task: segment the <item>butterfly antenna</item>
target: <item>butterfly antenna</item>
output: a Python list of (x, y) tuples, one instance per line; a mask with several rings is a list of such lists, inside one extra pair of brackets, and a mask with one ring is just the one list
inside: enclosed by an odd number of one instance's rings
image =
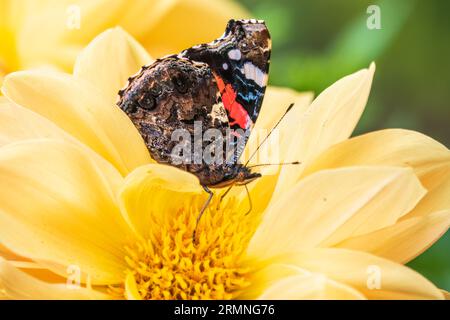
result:
[(298, 165), (302, 163), (298, 161), (293, 161), (295, 162), (290, 162), (276, 163), (272, 163), (258, 164), (250, 166), (247, 167), (250, 168), (251, 168), (263, 166), (272, 166), (277, 165), (275, 166), (286, 165)]
[(249, 158), (245, 164), (246, 167), (248, 164), (255, 155), (256, 155), (260, 148), (270, 136), (273, 132), (278, 126), (284, 118), (289, 111), (291, 110), (294, 105), (294, 103), (291, 103), (284, 113), (275, 125), (270, 131), (268, 134), (258, 146), (256, 150), (251, 154)]

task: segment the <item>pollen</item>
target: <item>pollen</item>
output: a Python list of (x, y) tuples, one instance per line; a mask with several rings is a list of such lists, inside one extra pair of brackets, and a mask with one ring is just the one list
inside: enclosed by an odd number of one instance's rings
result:
[(144, 299), (233, 299), (244, 289), (249, 285), (249, 275), (251, 270), (243, 261), (245, 250), (256, 225), (254, 216), (236, 212), (236, 207), (233, 199), (219, 205), (218, 200), (213, 201), (204, 213), (197, 226), (195, 241), (193, 235), (199, 211), (200, 204), (193, 204), (180, 210), (170, 219), (166, 219), (162, 226), (160, 220), (155, 219), (154, 225), (148, 238), (126, 247), (127, 255), (125, 259), (128, 266), (127, 273), (131, 272), (134, 276), (139, 294)]

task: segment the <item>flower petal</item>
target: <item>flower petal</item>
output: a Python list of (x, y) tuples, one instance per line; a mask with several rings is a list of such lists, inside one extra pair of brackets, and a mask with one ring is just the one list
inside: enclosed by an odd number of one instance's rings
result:
[(112, 169), (109, 163), (103, 160), (103, 165), (90, 154), (88, 150), (64, 142), (48, 140), (31, 140), (5, 146), (0, 149), (0, 204), (0, 242), (17, 254), (37, 261), (63, 277), (67, 276), (66, 268), (71, 265), (79, 266), (82, 275), (89, 275), (93, 284), (109, 284), (123, 281), (123, 273), (125, 250), (125, 241), (133, 235), (117, 207), (115, 201), (116, 190), (122, 182), (120, 174)]
[(187, 1), (177, 0), (166, 9), (162, 17), (145, 36), (141, 38), (142, 43), (149, 51), (152, 56), (159, 57), (164, 55), (176, 53), (182, 50), (197, 44), (209, 42), (223, 34), (226, 25), (229, 19), (249, 17), (249, 14), (240, 6), (234, 2), (227, 0), (217, 0), (213, 1), (203, 0), (193, 0)]
[[(87, 1), (81, 0), (52, 0), (43, 2), (39, 1), (34, 5), (32, 0), (20, 9), (28, 12), (20, 25), (20, 32), (16, 35), (18, 48), (22, 65), (26, 69), (38, 66), (51, 64), (70, 72), (77, 55), (85, 45), (89, 43), (94, 37), (108, 28), (121, 25), (130, 32), (140, 34), (144, 32), (154, 23), (153, 19), (160, 15), (153, 1), (145, 0), (134, 0), (132, 4), (126, 0), (118, 0), (114, 1), (104, 0)], [(138, 9), (142, 11), (138, 15)]]
[(405, 219), (420, 216), (450, 208), (450, 152), (445, 146), (426, 136), (417, 132), (399, 129), (387, 129), (365, 134), (348, 140), (334, 146), (319, 156), (305, 171), (304, 176), (320, 170), (359, 165), (371, 165), (412, 167), (424, 187), (429, 191), (413, 211), (401, 219)]
[(151, 58), (142, 46), (121, 28), (115, 28), (106, 31), (95, 38), (82, 52), (77, 59), (74, 68), (74, 76), (87, 80), (97, 88), (101, 93), (105, 95), (110, 104), (115, 104), (118, 99), (118, 91), (127, 85), (127, 79), (139, 71), (142, 66), (152, 62)]
[(375, 69), (375, 65), (372, 63), (369, 69), (364, 69), (341, 79), (321, 93), (312, 103), (297, 124), (296, 130), (291, 133), (295, 138), (289, 148), (286, 158), (301, 162), (301, 164), (296, 166), (283, 166), (275, 193), (275, 196), (281, 195), (291, 188), (300, 177), (305, 167), (309, 165), (319, 154), (331, 146), (348, 138), (353, 131), (363, 111), (368, 98)]
[(248, 299), (258, 298), (259, 299), (320, 299), (366, 299), (363, 295), (356, 290), (344, 284), (332, 280), (321, 274), (312, 273), (297, 266), (289, 264), (280, 264), (277, 263), (269, 265), (253, 274), (251, 278), (252, 285), (247, 289), (241, 298)]
[(43, 138), (49, 138), (76, 143), (76, 139), (47, 119), (32, 111), (17, 105), (9, 101), (5, 97), (0, 97), (0, 147), (10, 143), (25, 140)]
[(129, 300), (142, 300), (142, 299), (138, 291), (138, 290), (135, 278), (132, 273), (128, 273), (126, 277), (125, 284), (125, 295), (128, 301)]
[(331, 246), (349, 237), (366, 233), (395, 223), (399, 217), (411, 210), (423, 196), (425, 191), (411, 169), (390, 167), (350, 167), (337, 169), (321, 171), (306, 178), (298, 183), (293, 189), (288, 192), (264, 214), (263, 219), (251, 241), (248, 250), (249, 254), (261, 257), (269, 257), (282, 253), (293, 252), (302, 248), (310, 248), (318, 246)]
[[(134, 171), (127, 177), (123, 186), (119, 194), (119, 204), (124, 216), (127, 216), (131, 225), (143, 236), (148, 236), (152, 229), (164, 224), (166, 220), (172, 218), (171, 214), (175, 214), (179, 210), (185, 210), (192, 201), (198, 201), (203, 204), (206, 200), (207, 194), (200, 185), (197, 177), (184, 171), (168, 165), (150, 164), (139, 168)], [(156, 220), (161, 222), (155, 225), (151, 222)]]
[(345, 248), (369, 252), (382, 257), (401, 263), (407, 263), (419, 255), (432, 245), (436, 241), (447, 231), (450, 225), (450, 210), (448, 210), (419, 217), (411, 218), (398, 222), (391, 226), (366, 234), (347, 239), (336, 245), (336, 247)]
[(312, 274), (314, 275), (300, 275), (287, 277), (280, 280), (275, 283), (264, 292), (258, 299), (267, 300), (324, 300), (357, 300), (364, 299), (364, 296), (350, 287), (335, 282), (327, 281), (325, 277)]
[[(288, 88), (272, 86), (268, 86), (265, 93), (262, 107), (258, 118), (255, 124), (254, 130), (264, 129), (268, 130), (272, 129), (285, 113), (290, 104), (295, 103), (296, 107), (291, 110), (293, 111), (299, 108), (301, 109), (300, 114), (306, 110), (313, 98), (313, 94), (309, 92), (298, 92)], [(283, 123), (280, 123), (280, 128), (288, 119), (292, 118), (290, 114)]]
[(450, 209), (450, 162), (438, 164), (433, 168), (427, 168), (424, 175), (422, 175), (422, 180), (428, 187), (428, 193), (410, 213), (401, 218), (401, 220), (405, 220), (411, 218), (424, 216), (433, 212)]
[(318, 157), (305, 172), (305, 174), (329, 168), (335, 168), (344, 166), (361, 165), (396, 165), (411, 166), (417, 169), (418, 172), (422, 171), (425, 167), (437, 162), (448, 161), (450, 152), (445, 146), (425, 135), (414, 131), (402, 129), (385, 129), (361, 135), (342, 142), (333, 146)]
[(141, 136), (127, 116), (116, 106), (110, 104), (89, 85), (66, 74), (53, 72), (34, 71), (12, 73), (6, 77), (2, 91), (10, 99), (18, 104), (42, 115), (90, 147), (116, 166), (121, 173), (125, 175), (136, 167), (151, 161), (150, 156)]
[(6, 299), (29, 300), (86, 300), (93, 299), (97, 300), (102, 299), (108, 299), (107, 295), (91, 289), (80, 287), (69, 287), (65, 284), (51, 284), (37, 279), (14, 267), (7, 261), (0, 257), (0, 295), (2, 290)]
[(301, 252), (281, 258), (284, 263), (293, 264), (301, 268), (309, 271), (315, 273), (323, 274), (329, 278), (354, 288), (370, 299), (443, 299), (443, 295), (439, 289), (426, 279), (414, 271), (400, 264), (367, 253), (342, 249), (327, 249), (314, 249)]

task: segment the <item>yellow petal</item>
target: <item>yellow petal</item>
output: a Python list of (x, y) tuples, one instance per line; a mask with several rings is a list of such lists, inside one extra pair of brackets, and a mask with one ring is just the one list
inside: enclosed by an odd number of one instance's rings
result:
[(336, 247), (345, 248), (369, 252), (382, 257), (401, 263), (406, 263), (418, 256), (428, 248), (444, 234), (448, 229), (450, 225), (450, 210), (430, 214), (425, 216), (407, 219), (385, 228), (363, 235), (347, 239), (336, 245)]
[(445, 146), (426, 136), (417, 132), (399, 129), (387, 129), (366, 134), (348, 140), (334, 146), (319, 156), (305, 171), (304, 176), (324, 169), (360, 165), (382, 165), (408, 167), (413, 168), (424, 187), (428, 190), (427, 194), (413, 211), (402, 219), (416, 217), (446, 209), (450, 209), (450, 158), (450, 152)]
[(6, 299), (29, 300), (86, 300), (93, 299), (97, 300), (102, 299), (108, 299), (107, 295), (94, 290), (82, 287), (68, 287), (65, 283), (57, 284), (51, 284), (37, 279), (14, 267), (7, 261), (0, 257), (0, 287), (4, 294)]
[[(5, 97), (0, 97), (0, 147), (11, 143), (28, 140), (43, 139), (49, 139), (63, 141), (75, 144), (86, 150), (86, 146), (65, 131), (61, 129), (52, 122), (36, 113), (28, 109), (22, 107), (9, 101)], [(91, 158), (97, 162), (97, 165), (106, 171), (110, 171), (110, 175), (114, 176), (117, 171), (98, 154), (89, 149), (85, 151), (88, 152)]]
[(285, 263), (293, 264), (301, 268), (309, 271), (315, 273), (323, 274), (329, 278), (352, 287), (360, 292), (369, 299), (443, 299), (443, 295), (439, 289), (426, 279), (414, 271), (400, 264), (367, 253), (342, 249), (314, 249), (283, 257), (281, 260)]
[(125, 295), (128, 301), (129, 300), (142, 300), (142, 299), (138, 291), (137, 285), (134, 277), (132, 273), (128, 273), (126, 277), (125, 284)]
[(450, 162), (438, 164), (434, 168), (430, 167), (424, 170), (425, 174), (421, 176), (423, 182), (428, 185), (428, 193), (410, 213), (401, 218), (403, 220), (427, 215), (433, 212), (450, 209)]
[(241, 298), (246, 299), (273, 299), (277, 300), (282, 299), (366, 299), (363, 295), (351, 287), (328, 278), (322, 274), (312, 273), (297, 266), (289, 264), (279, 264), (275, 263), (269, 265), (253, 274), (250, 279), (252, 285), (246, 289)]
[(112, 163), (124, 175), (141, 165), (151, 161), (148, 151), (139, 133), (127, 116), (116, 106), (109, 103), (89, 85), (66, 74), (53, 72), (35, 71), (31, 72), (18, 72), (8, 75), (5, 80), (2, 90), (5, 95), (14, 102), (36, 112), (45, 117), (90, 147)]
[(441, 290), (445, 298), (445, 300), (450, 300), (450, 294), (449, 292), (445, 290)]
[[(119, 204), (124, 215), (128, 217), (129, 221), (141, 235), (147, 236), (152, 229), (164, 224), (166, 220), (171, 218), (178, 210), (182, 210), (187, 207), (193, 201), (197, 201), (202, 204), (206, 201), (207, 194), (200, 185), (196, 176), (168, 165), (151, 164), (139, 168), (132, 172), (126, 179), (122, 189), (119, 194)], [(157, 225), (153, 225), (152, 221), (161, 221)]]
[(350, 167), (337, 169), (322, 171), (308, 177), (300, 182), (288, 192), (264, 214), (263, 219), (249, 245), (248, 253), (260, 257), (270, 257), (278, 254), (291, 252), (304, 248), (310, 248), (318, 246), (330, 246), (347, 238), (372, 231), (395, 223), (398, 218), (413, 208), (424, 194), (424, 190), (411, 169), (388, 167)]
[(78, 57), (74, 67), (74, 76), (88, 81), (96, 87), (100, 92), (106, 96), (110, 104), (115, 104), (118, 99), (118, 91), (124, 87), (127, 83), (127, 79), (139, 71), (142, 66), (150, 63), (153, 61), (143, 47), (121, 28), (115, 28), (106, 31), (95, 38), (82, 52)]
[[(53, 65), (66, 71), (70, 71), (77, 55), (95, 36), (109, 28), (120, 25), (132, 32), (141, 33), (154, 24), (152, 19), (159, 10), (151, 10), (154, 2), (143, 0), (136, 0), (131, 3), (126, 0), (93, 0), (89, 1), (81, 0), (51, 0), (43, 2), (29, 1), (19, 9), (26, 11), (25, 18), (19, 25), (21, 30), (16, 36), (18, 49), (22, 66), (25, 69), (43, 65)], [(138, 16), (137, 10), (143, 10)], [(141, 16), (145, 13), (145, 17)], [(135, 26), (138, 22), (139, 26)]]
[[(34, 261), (20, 257), (19, 260), (4, 258), (9, 261), (7, 262), (36, 279), (43, 281), (47, 283), (64, 283), (67, 281), (66, 278), (59, 275), (51, 271), (44, 266)], [(63, 273), (67, 273), (67, 268), (65, 268)]]
[(93, 284), (104, 284), (117, 283), (123, 280), (123, 273), (125, 251), (124, 246), (126, 239), (134, 236), (123, 218), (115, 202), (115, 195), (122, 178), (105, 160), (103, 165), (92, 157), (88, 151), (67, 143), (49, 140), (31, 140), (5, 146), (0, 149), (0, 204), (0, 241), (9, 249), (22, 256), (28, 257), (43, 264), (63, 277), (67, 276), (67, 266), (78, 266), (83, 276), (89, 276)]
[(245, 18), (250, 16), (241, 6), (232, 1), (226, 0), (217, 0), (213, 1), (203, 0), (192, 0), (188, 1), (178, 0), (165, 11), (163, 18), (159, 20), (141, 40), (152, 56), (159, 57), (168, 54), (172, 54), (197, 44), (209, 42), (219, 37), (223, 34), (228, 20), (234, 18)]
[[(297, 108), (300, 108), (303, 113), (311, 102), (313, 98), (313, 94), (309, 92), (298, 92), (288, 88), (272, 86), (268, 86), (266, 90), (260, 114), (255, 124), (254, 130), (264, 129), (268, 130), (272, 129), (281, 118), (287, 109), (289, 105), (293, 103), (297, 104), (293, 111)], [(292, 118), (290, 114), (285, 120)], [(280, 129), (283, 123), (280, 123)]]
[(364, 69), (341, 79), (325, 90), (315, 99), (297, 123), (296, 130), (291, 133), (295, 138), (289, 148), (287, 154), (283, 158), (294, 159), (290, 161), (299, 161), (302, 165), (292, 166), (286, 166), (282, 167), (278, 184), (275, 192), (275, 196), (282, 194), (291, 188), (300, 177), (305, 167), (309, 165), (319, 154), (331, 146), (348, 138), (353, 131), (363, 111), (368, 98), (375, 69), (375, 65), (372, 63), (369, 69)]
[(302, 275), (286, 277), (278, 281), (266, 290), (258, 299), (267, 300), (338, 300), (357, 300), (364, 299), (364, 296), (350, 287), (335, 282), (327, 281), (325, 277), (312, 274), (314, 275)]
[(19, 260), (23, 259), (23, 258), (19, 256), (10, 250), (0, 243), (0, 257), (1, 257), (8, 260)]
[(0, 147), (7, 144), (23, 140), (42, 138), (50, 138), (75, 143), (77, 140), (55, 125), (54, 123), (32, 111), (10, 102), (5, 97), (0, 97)]

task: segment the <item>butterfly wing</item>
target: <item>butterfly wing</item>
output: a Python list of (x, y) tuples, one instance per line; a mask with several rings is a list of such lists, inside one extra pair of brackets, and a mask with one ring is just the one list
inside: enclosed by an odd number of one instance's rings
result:
[(224, 106), (226, 110), (231, 129), (235, 130), (239, 129), (243, 130), (242, 135), (232, 162), (237, 162), (245, 146), (252, 128), (258, 117), (262, 104), (267, 83), (271, 50), (271, 40), (267, 27), (263, 21), (255, 20), (230, 20), (223, 36), (210, 43), (192, 47), (182, 52), (180, 56), (188, 59), (207, 63), (210, 67), (216, 80)]

